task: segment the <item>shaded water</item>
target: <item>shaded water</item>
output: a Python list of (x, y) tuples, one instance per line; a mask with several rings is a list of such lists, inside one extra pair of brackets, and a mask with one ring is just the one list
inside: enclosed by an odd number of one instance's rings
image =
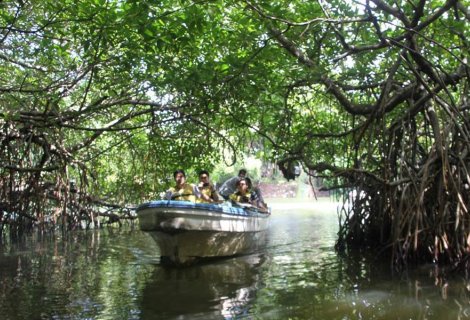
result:
[(56, 234), (35, 234), (13, 242), (9, 241), (0, 245), (0, 319), (7, 319), (418, 319), (470, 319), (470, 284), (458, 275), (448, 279), (435, 278), (433, 266), (424, 266), (399, 275), (391, 273), (387, 261), (380, 262), (338, 256), (333, 248), (337, 230), (336, 207), (328, 202), (313, 202), (309, 208), (302, 208), (293, 203), (273, 205), (268, 247), (260, 253), (182, 269), (169, 269), (160, 267), (156, 246), (151, 237), (135, 228), (74, 232), (64, 237)]

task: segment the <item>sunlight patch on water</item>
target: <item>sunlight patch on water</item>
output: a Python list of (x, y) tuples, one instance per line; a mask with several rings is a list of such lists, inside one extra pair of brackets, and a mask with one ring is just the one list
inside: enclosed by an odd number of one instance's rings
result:
[(273, 260), (275, 263), (284, 264), (292, 262), (293, 258), (293, 257), (285, 255), (281, 255), (283, 256), (277, 256), (273, 257)]
[(288, 199), (290, 200), (282, 199), (267, 199), (267, 203), (274, 213), (275, 212), (282, 211), (303, 210), (328, 211), (332, 210), (336, 212), (337, 208), (341, 206), (341, 202), (336, 202), (328, 199), (314, 200), (306, 200)]

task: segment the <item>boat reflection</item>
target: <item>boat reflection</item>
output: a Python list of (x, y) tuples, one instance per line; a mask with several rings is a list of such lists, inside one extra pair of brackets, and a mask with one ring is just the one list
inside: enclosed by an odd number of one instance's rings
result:
[(249, 287), (245, 288), (241, 288), (237, 290), (235, 297), (222, 299), (221, 304), (222, 308), (221, 313), (224, 319), (237, 319), (241, 316), (246, 316), (249, 314), (249, 310), (248, 306), (250, 301), (254, 300), (255, 295), (256, 291), (256, 287)]
[(230, 319), (249, 314), (250, 303), (254, 300), (259, 283), (260, 274), (259, 270), (265, 259), (260, 253), (247, 256), (244, 256), (221, 260), (210, 264), (200, 264), (185, 268), (168, 268), (158, 267), (148, 281), (143, 291), (141, 304), (142, 319), (218, 319), (223, 318)]

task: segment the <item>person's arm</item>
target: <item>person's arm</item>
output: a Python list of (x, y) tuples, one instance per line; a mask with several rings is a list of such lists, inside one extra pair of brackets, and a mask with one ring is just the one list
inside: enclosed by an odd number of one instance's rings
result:
[(167, 200), (172, 200), (173, 191), (172, 193), (171, 189), (170, 189), (166, 191), (164, 198)]
[(212, 200), (215, 202), (220, 202), (220, 197), (217, 191), (213, 185), (211, 185), (211, 192)]
[(212, 201), (211, 197), (206, 194), (202, 192), (202, 190), (204, 187), (203, 183), (199, 183), (196, 188), (198, 193), (198, 195), (197, 197), (202, 199), (208, 202), (212, 202)]
[(255, 192), (257, 196), (259, 201), (264, 203), (264, 199), (262, 195), (261, 190), (259, 187), (260, 186), (257, 186), (253, 188), (253, 192)]
[(236, 184), (238, 180), (238, 177), (232, 177), (224, 182), (219, 189), (219, 193), (223, 196), (225, 197), (229, 197), (236, 189)]
[(226, 194), (227, 188), (227, 184), (228, 180), (226, 180), (226, 181), (222, 183), (222, 184), (218, 189), (218, 191), (221, 195), (226, 196), (230, 196)]
[(258, 195), (257, 193), (252, 190), (250, 192), (250, 202), (256, 203), (259, 200)]
[(261, 200), (258, 193), (252, 190), (250, 198), (250, 203), (254, 206), (262, 210), (263, 211), (267, 210), (267, 208), (264, 202), (264, 201)]
[(201, 198), (202, 196), (202, 194), (199, 189), (198, 185), (191, 185), (192, 187), (192, 192), (196, 198)]

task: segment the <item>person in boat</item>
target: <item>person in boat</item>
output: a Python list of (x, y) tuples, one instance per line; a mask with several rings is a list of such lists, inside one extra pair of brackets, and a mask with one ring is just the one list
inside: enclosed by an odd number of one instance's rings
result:
[(179, 169), (175, 171), (173, 175), (175, 180), (176, 184), (175, 186), (168, 189), (165, 195), (165, 199), (169, 200), (190, 201), (195, 202), (199, 196), (199, 192), (196, 186), (186, 182), (186, 176), (184, 170)]
[(267, 207), (267, 206), (262, 195), (260, 188), (251, 184), (251, 180), (248, 178), (247, 174), (247, 170), (245, 169), (240, 169), (238, 175), (238, 176), (231, 178), (224, 182), (220, 188), (219, 189), (219, 193), (224, 199), (228, 200), (231, 194), (232, 195), (236, 190), (237, 192), (237, 183), (240, 179), (245, 178), (247, 178), (250, 183), (249, 190), (250, 188), (251, 192), (255, 193), (258, 200), (262, 205), (262, 206)]
[(268, 209), (263, 202), (259, 200), (257, 193), (250, 190), (251, 182), (250, 178), (241, 178), (237, 183), (237, 190), (233, 194), (229, 196), (229, 199), (236, 203), (249, 204), (258, 208), (264, 211)]
[(250, 178), (246, 177), (245, 179), (247, 180), (248, 184), (248, 190), (253, 194), (253, 198), (254, 198), (256, 202), (255, 206), (256, 206), (259, 208), (266, 209), (267, 211), (267, 205), (265, 202), (260, 189), (261, 188), (257, 187), (253, 186), (253, 185)]
[(225, 181), (221, 186), (218, 191), (221, 196), (225, 199), (227, 200), (233, 193), (237, 191), (237, 184), (240, 179), (245, 178), (247, 174), (247, 170), (245, 169), (240, 169), (237, 176), (231, 178)]
[(199, 192), (199, 196), (196, 201), (196, 202), (201, 203), (212, 203), (216, 202), (216, 203), (220, 202), (219, 196), (214, 186), (210, 181), (210, 176), (207, 170), (201, 170), (198, 175), (199, 177), (199, 183), (197, 186)]

